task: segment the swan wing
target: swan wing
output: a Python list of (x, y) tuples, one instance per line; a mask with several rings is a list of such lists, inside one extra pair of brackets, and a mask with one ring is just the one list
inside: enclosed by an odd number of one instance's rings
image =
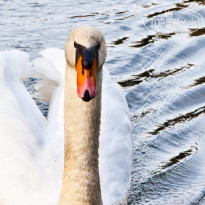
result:
[[(0, 89), (1, 93), (0, 102), (0, 151), (0, 180), (1, 184), (0, 189), (0, 204), (13, 205), (13, 204), (22, 205), (47, 205), (56, 204), (59, 197), (60, 192), (63, 162), (63, 141), (60, 141), (61, 137), (58, 131), (58, 124), (54, 126), (55, 122), (53, 121), (54, 111), (59, 106), (57, 98), (58, 94), (59, 86), (57, 86), (50, 100), (51, 108), (49, 112), (50, 118), (46, 119), (42, 114), (23, 84), (23, 80), (28, 78), (36, 71), (30, 62), (28, 54), (21, 51), (9, 51), (7, 52), (0, 52)], [(55, 68), (50, 65), (49, 76), (54, 76)], [(50, 78), (57, 85), (59, 82), (59, 78)], [(56, 141), (62, 145), (57, 149)], [(54, 112), (57, 116), (61, 113)], [(46, 63), (43, 67), (47, 69)], [(51, 193), (49, 198), (47, 193)]]
[(33, 100), (25, 88), (22, 81), (32, 73), (32, 69), (29, 61), (29, 57), (26, 53), (19, 51), (0, 52), (0, 80), (1, 78), (0, 89), (1, 94), (0, 101), (0, 167), (1, 165), (0, 174), (0, 180), (1, 184), (0, 189), (0, 203), (11, 205), (14, 204), (20, 204), (25, 205), (30, 204), (29, 199), (34, 198), (33, 193), (40, 187), (36, 187), (40, 180), (38, 173), (38, 168), (37, 164), (38, 154), (43, 144), (45, 143), (42, 137), (47, 124), (46, 120), (41, 113)]
[(34, 60), (32, 64), (33, 68), (34, 77), (38, 77), (41, 79), (35, 86), (36, 92), (39, 99), (43, 99), (49, 103), (49, 111), (47, 117), (48, 123), (48, 127), (46, 133), (47, 143), (44, 149), (44, 158), (45, 162), (42, 163), (43, 167), (42, 169), (48, 170), (47, 177), (48, 175), (51, 182), (54, 178), (55, 179), (54, 187), (52, 191), (53, 195), (60, 197), (61, 183), (62, 183), (64, 152), (64, 111), (63, 107), (64, 97), (64, 88), (65, 58), (63, 49), (53, 48), (49, 48), (44, 50), (40, 53), (42, 57)]
[(131, 130), (130, 117), (127, 102), (122, 89), (118, 84), (112, 81), (109, 71), (105, 68), (103, 68), (103, 78), (102, 101), (102, 114), (101, 131), (99, 153), (100, 158), (99, 163), (101, 184), (102, 196), (104, 204), (109, 205), (116, 204), (125, 201), (127, 197), (130, 186), (131, 169), (132, 161), (132, 149)]

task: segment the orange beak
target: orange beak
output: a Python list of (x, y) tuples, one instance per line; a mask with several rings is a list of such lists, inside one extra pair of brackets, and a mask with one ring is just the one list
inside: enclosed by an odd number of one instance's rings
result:
[(96, 76), (97, 62), (95, 58), (96, 57), (93, 57), (91, 66), (86, 68), (85, 67), (83, 64), (83, 59), (82, 55), (80, 55), (77, 61), (77, 66), (76, 64), (77, 72), (77, 93), (79, 97), (83, 100), (87, 102), (94, 98), (96, 95)]

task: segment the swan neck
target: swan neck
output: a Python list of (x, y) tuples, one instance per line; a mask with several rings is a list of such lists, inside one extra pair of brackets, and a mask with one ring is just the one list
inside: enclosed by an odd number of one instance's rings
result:
[(101, 103), (102, 75), (101, 71), (98, 72), (96, 77), (97, 85), (97, 94), (95, 98), (89, 102), (85, 102), (77, 96), (76, 70), (67, 66), (66, 70), (65, 83), (64, 117), (65, 123), (64, 127), (65, 133), (64, 156), (64, 172), (62, 190), (59, 205), (68, 205), (66, 204), (79, 205), (84, 204), (91, 205), (102, 204), (100, 185), (98, 162), (99, 135), (100, 129)]

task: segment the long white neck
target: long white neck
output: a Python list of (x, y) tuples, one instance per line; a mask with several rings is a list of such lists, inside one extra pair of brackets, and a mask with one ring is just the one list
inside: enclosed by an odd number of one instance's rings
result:
[(76, 70), (67, 65), (65, 79), (65, 94), (64, 109), (65, 129), (64, 162), (64, 171), (63, 182), (59, 205), (66, 205), (70, 204), (75, 205), (102, 205), (99, 174), (98, 161), (99, 135), (100, 129), (101, 105), (102, 74), (102, 71), (98, 71), (96, 76), (97, 88), (97, 94), (95, 98), (89, 102), (85, 102), (77, 96)]

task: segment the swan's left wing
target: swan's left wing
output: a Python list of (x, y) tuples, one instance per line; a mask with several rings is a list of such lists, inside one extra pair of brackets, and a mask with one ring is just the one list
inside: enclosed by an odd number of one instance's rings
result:
[[(21, 51), (7, 51), (5, 52), (0, 52), (0, 132), (0, 203), (11, 205), (16, 204), (26, 205), (31, 204), (40, 205), (35, 198), (35, 193), (38, 193), (39, 188), (43, 189), (41, 181), (41, 173), (38, 166), (39, 153), (41, 152), (41, 149), (45, 142), (44, 135), (43, 134), (47, 127), (47, 121), (44, 117), (27, 91), (23, 84), (23, 80), (31, 75), (32, 71), (32, 68), (29, 62), (29, 55)], [(38, 194), (41, 199), (43, 191)]]
[(65, 58), (64, 52), (62, 49), (54, 48), (49, 48), (40, 52), (42, 57), (38, 58), (33, 61), (34, 77), (37, 77), (41, 79), (35, 86), (36, 92), (36, 97), (44, 100), (49, 103), (49, 107), (47, 119), (48, 121), (48, 128), (46, 134), (47, 139), (47, 143), (44, 149), (45, 156), (47, 156), (45, 159), (45, 163), (42, 163), (46, 170), (46, 165), (52, 172), (48, 170), (48, 175), (50, 175), (50, 179), (55, 178), (56, 183), (56, 190), (58, 193), (61, 188), (61, 182), (63, 171), (63, 167), (64, 133), (64, 120), (63, 116), (64, 108), (63, 110), (64, 94), (64, 88)]
[[(33, 65), (29, 62), (29, 56), (25, 52), (17, 51), (10, 51), (8, 52), (0, 52), (0, 143), (0, 203), (11, 205), (15, 204), (28, 205), (47, 205), (56, 204), (60, 194), (63, 165), (63, 102), (64, 84), (60, 69), (56, 63), (49, 60), (47, 51), (43, 52), (44, 57), (34, 60)], [(53, 90), (50, 94), (48, 118), (44, 117), (23, 84), (23, 80), (33, 76), (34, 74), (42, 77), (44, 83), (40, 84), (37, 90), (41, 88), (41, 94), (49, 88), (47, 84), (51, 85)], [(49, 54), (55, 55), (56, 60), (58, 55), (58, 49), (54, 49)], [(61, 68), (63, 73), (65, 67)], [(60, 59), (60, 63), (65, 62)], [(54, 59), (53, 55), (50, 59)], [(50, 197), (47, 196), (50, 192)]]

